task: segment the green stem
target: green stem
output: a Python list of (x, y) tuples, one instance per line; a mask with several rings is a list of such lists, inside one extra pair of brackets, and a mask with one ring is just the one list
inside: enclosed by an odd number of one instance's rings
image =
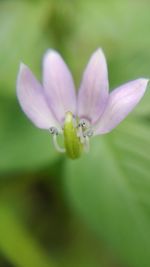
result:
[(48, 256), (43, 252), (41, 248), (36, 242), (30, 235), (28, 231), (24, 228), (16, 218), (12, 211), (10, 207), (6, 205), (1, 203), (0, 206), (0, 248), (2, 252), (11, 263), (18, 267), (55, 267), (54, 263), (50, 260)]

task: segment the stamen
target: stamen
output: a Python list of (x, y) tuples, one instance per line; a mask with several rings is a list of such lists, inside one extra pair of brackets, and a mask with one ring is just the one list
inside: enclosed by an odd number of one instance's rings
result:
[(77, 134), (80, 139), (80, 141), (83, 145), (85, 141), (84, 138), (85, 138), (84, 134), (88, 129), (90, 126), (90, 125), (89, 121), (85, 119), (81, 119), (78, 124), (78, 129)]
[(87, 137), (91, 137), (93, 135), (93, 131), (90, 125), (90, 122), (89, 121), (85, 119), (82, 119), (79, 121), (77, 134), (80, 139), (80, 142), (83, 144), (85, 144), (85, 138), (86, 140), (87, 145), (85, 146), (89, 146), (89, 139), (88, 141)]
[(84, 141), (84, 140), (82, 128), (80, 125), (78, 128), (77, 135), (80, 139), (80, 141), (83, 145)]
[[(93, 134), (93, 130), (91, 126), (89, 121), (85, 119), (81, 119), (77, 125), (77, 121), (73, 118), (71, 117), (72, 121), (71, 119), (71, 135), (73, 130), (74, 131), (76, 132), (77, 142), (83, 147), (85, 152), (89, 152), (90, 146), (89, 140), (90, 138)], [(58, 145), (58, 140), (57, 138), (59, 134), (64, 134), (64, 130), (66, 130), (65, 128), (60, 130), (59, 130), (55, 127), (51, 127), (50, 126), (49, 131), (52, 136), (53, 144), (56, 150), (61, 153), (67, 153), (67, 150), (64, 148), (60, 147), (59, 143)], [(68, 140), (70, 141), (69, 146), (72, 150), (72, 143), (70, 139), (69, 140), (68, 137), (70, 138), (70, 136), (69, 134), (68, 136), (68, 131), (66, 131), (66, 134), (67, 138), (64, 140)], [(70, 118), (70, 114), (69, 112), (67, 119), (69, 120)], [(63, 124), (66, 126), (68, 122), (66, 119), (66, 124)], [(68, 150), (68, 145), (67, 148)], [(70, 131), (69, 133), (70, 135)], [(72, 151), (71, 149), (70, 151)], [(71, 115), (72, 117), (72, 114)], [(69, 122), (70, 124), (70, 121)], [(66, 144), (65, 145), (66, 147)]]
[(86, 153), (88, 153), (90, 149), (90, 141), (89, 143), (90, 138), (93, 134), (93, 130), (91, 129), (86, 130), (88, 131), (83, 132), (84, 142), (84, 149)]
[(54, 133), (53, 137), (52, 141), (53, 139), (53, 144), (57, 151), (61, 153), (65, 153), (66, 152), (65, 148), (61, 148), (58, 143), (57, 140), (57, 135), (55, 134)]
[(88, 128), (90, 125), (89, 121), (85, 119), (81, 119), (78, 125), (78, 127), (82, 127), (84, 129)]
[(58, 135), (58, 129), (55, 127), (50, 127), (49, 130), (50, 134), (54, 135)]
[(89, 152), (90, 148), (89, 137), (87, 136), (85, 136), (84, 141), (84, 150), (87, 154)]
[(89, 129), (84, 132), (83, 133), (83, 137), (88, 137), (86, 136), (91, 137), (93, 136), (93, 130), (91, 129)]
[(61, 148), (58, 143), (57, 141), (57, 137), (59, 133), (57, 128), (53, 127), (51, 127), (50, 126), (49, 131), (53, 138), (52, 137), (53, 143), (53, 144), (56, 150), (61, 153), (65, 153), (66, 152), (65, 148)]

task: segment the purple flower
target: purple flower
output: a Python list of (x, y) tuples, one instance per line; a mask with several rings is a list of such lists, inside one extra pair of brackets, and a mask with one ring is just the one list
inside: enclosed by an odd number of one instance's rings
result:
[[(64, 133), (64, 130), (69, 117), (75, 131), (76, 136), (85, 149), (87, 149), (89, 144), (89, 138), (92, 136), (108, 133), (120, 123), (133, 109), (141, 99), (147, 87), (148, 79), (141, 78), (127, 83), (114, 90), (109, 94), (109, 88), (107, 66), (105, 57), (102, 50), (98, 49), (91, 57), (83, 75), (82, 81), (79, 89), (77, 97), (76, 96), (74, 83), (70, 71), (60, 55), (55, 50), (48, 50), (44, 57), (43, 64), (43, 86), (39, 83), (26, 65), (21, 64), (18, 76), (17, 85), (17, 94), (21, 107), (30, 120), (39, 128), (46, 129), (53, 135), (53, 140), (56, 147), (60, 152), (65, 152), (65, 149), (59, 147), (57, 140), (57, 135)], [(66, 143), (70, 142), (74, 142), (73, 139), (69, 138)], [(68, 145), (66, 145), (66, 151)]]

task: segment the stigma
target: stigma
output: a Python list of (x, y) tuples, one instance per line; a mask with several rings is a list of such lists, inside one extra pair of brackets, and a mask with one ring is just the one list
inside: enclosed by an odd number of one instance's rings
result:
[[(87, 119), (75, 117), (74, 116), (71, 112), (66, 112), (65, 117), (62, 128), (63, 129), (59, 130), (55, 127), (51, 127), (49, 128), (49, 132), (52, 136), (53, 144), (56, 150), (61, 153), (65, 153), (67, 154), (69, 158), (75, 159), (80, 157), (80, 156), (83, 151), (88, 152), (89, 152), (90, 143), (89, 145), (90, 138), (93, 136), (93, 131), (89, 121)], [(64, 147), (61, 147), (58, 143), (58, 137), (59, 135), (63, 135), (64, 143)]]

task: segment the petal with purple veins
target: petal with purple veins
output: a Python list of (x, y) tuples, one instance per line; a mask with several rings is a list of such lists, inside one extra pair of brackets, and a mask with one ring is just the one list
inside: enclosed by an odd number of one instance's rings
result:
[(109, 132), (119, 124), (133, 109), (138, 103), (141, 99), (144, 94), (149, 80), (141, 78), (127, 83), (119, 87), (113, 91), (111, 93), (108, 100), (107, 104), (101, 117), (96, 125), (94, 133), (95, 135), (108, 133)]
[(20, 66), (20, 68), (17, 81), (17, 96), (20, 104), (23, 110), (28, 117), (36, 126), (40, 128), (47, 129), (51, 127), (52, 126), (59, 127), (57, 122), (48, 106), (48, 105), (45, 98), (42, 86), (41, 86), (27, 66), (22, 63)]
[(65, 113), (69, 111), (73, 113), (75, 116), (76, 112), (76, 100), (75, 89), (73, 81), (72, 76), (67, 66), (60, 55), (55, 51), (53, 50), (48, 50), (44, 57), (43, 64), (43, 81), (45, 93), (48, 99), (49, 105), (56, 117), (60, 123), (63, 121), (65, 117)]
[(92, 56), (84, 72), (83, 77), (79, 91), (78, 96), (78, 116), (82, 118), (86, 118), (88, 119), (93, 123), (95, 123), (98, 119), (102, 113), (106, 103), (108, 95), (108, 88), (109, 90), (108, 80), (107, 65), (105, 57), (103, 51), (99, 48)]

